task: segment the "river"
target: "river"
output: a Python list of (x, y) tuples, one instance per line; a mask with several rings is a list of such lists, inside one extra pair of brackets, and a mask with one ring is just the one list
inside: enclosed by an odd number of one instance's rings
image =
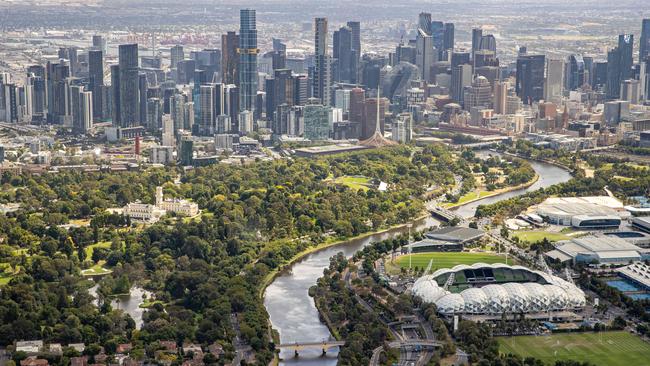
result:
[[(305, 341), (310, 342), (326, 340), (331, 337), (329, 330), (321, 321), (313, 300), (308, 294), (308, 289), (315, 284), (318, 278), (322, 276), (323, 270), (329, 266), (329, 259), (339, 252), (343, 252), (347, 257), (351, 257), (354, 253), (371, 243), (387, 239), (407, 230), (406, 228), (400, 228), (359, 239), (354, 239), (309, 255), (292, 265), (289, 269), (277, 276), (275, 280), (268, 286), (265, 292), (264, 304), (269, 314), (273, 328), (279, 332), (281, 343), (289, 343)], [(527, 189), (522, 189), (506, 193), (469, 204), (458, 209), (459, 214), (469, 217), (473, 215), (478, 204), (491, 203), (522, 194), (526, 192), (559, 183), (570, 179), (570, 173), (554, 165), (531, 161), (532, 166), (540, 177), (536, 183)], [(294, 358), (293, 351), (284, 351), (279, 355), (283, 360), (279, 365), (296, 366), (333, 366), (337, 364), (337, 351), (328, 352), (327, 357), (321, 357), (321, 350), (302, 350), (299, 358)], [(414, 223), (412, 230), (420, 230), (440, 224), (434, 219), (429, 217)], [(476, 155), (484, 156), (495, 153), (481, 151)]]
[[(525, 193), (533, 191), (567, 181), (571, 178), (570, 172), (560, 167), (547, 163), (530, 160), (528, 161), (540, 177), (534, 184), (529, 187), (511, 191), (495, 196), (485, 198), (481, 200), (469, 203), (458, 208), (455, 212), (463, 217), (468, 218), (474, 217), (476, 210), (479, 205), (490, 204), (506, 199), (521, 195)], [(486, 158), (492, 155), (501, 155), (492, 151), (482, 150), (475, 153), (479, 157)]]

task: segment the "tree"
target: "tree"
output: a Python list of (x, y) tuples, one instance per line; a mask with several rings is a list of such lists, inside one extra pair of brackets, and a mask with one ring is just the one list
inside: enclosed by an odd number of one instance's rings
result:
[(501, 227), (500, 234), (502, 237), (507, 239), (509, 236), (509, 232), (508, 228), (504, 225)]

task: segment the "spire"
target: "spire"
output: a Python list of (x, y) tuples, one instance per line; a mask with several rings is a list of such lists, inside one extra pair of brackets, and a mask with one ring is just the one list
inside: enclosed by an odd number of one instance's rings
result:
[(381, 86), (378, 86), (377, 99), (376, 120), (376, 124), (374, 134), (369, 138), (365, 140), (360, 142), (360, 145), (371, 147), (379, 147), (395, 145), (398, 143), (391, 140), (386, 139), (383, 135), (381, 129), (381, 122), (380, 109), (381, 97), (380, 90)]

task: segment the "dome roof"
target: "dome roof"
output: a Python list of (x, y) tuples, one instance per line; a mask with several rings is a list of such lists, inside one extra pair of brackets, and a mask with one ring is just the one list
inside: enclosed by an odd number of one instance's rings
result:
[(450, 293), (439, 286), (434, 280), (430, 279), (423, 280), (425, 281), (416, 282), (411, 290), (413, 295), (421, 298), (423, 302), (428, 303), (433, 303), (441, 297)]
[(461, 292), (460, 296), (461, 295), (464, 301), (465, 305), (465, 312), (479, 314), (483, 313), (488, 303), (488, 297), (481, 288), (470, 288)]
[[(429, 275), (423, 276), (416, 280), (412, 288), (413, 295), (419, 297), (426, 303), (436, 303), (439, 312), (446, 315), (461, 314), (479, 314), (526, 313), (568, 310), (584, 307), (586, 303), (584, 292), (573, 284), (555, 276), (521, 266), (509, 266), (501, 263), (495, 264), (476, 263), (470, 266), (466, 265), (458, 265), (450, 269), (440, 269)], [(438, 285), (438, 282), (443, 280), (451, 273), (460, 273), (467, 270), (474, 271), (483, 269), (520, 271), (530, 282), (522, 282), (491, 283), (481, 287), (473, 287), (466, 289), (459, 293), (451, 293)], [(469, 285), (478, 283), (468, 281)], [(456, 278), (466, 278), (461, 276)]]
[(465, 303), (463, 297), (459, 294), (448, 294), (437, 300), (435, 303), (439, 312), (443, 314), (451, 314), (463, 312), (465, 307)]
[(486, 309), (486, 313), (491, 314), (500, 314), (509, 311), (510, 307), (510, 299), (508, 293), (502, 286), (494, 284), (490, 284), (481, 288), (488, 298), (488, 303)]

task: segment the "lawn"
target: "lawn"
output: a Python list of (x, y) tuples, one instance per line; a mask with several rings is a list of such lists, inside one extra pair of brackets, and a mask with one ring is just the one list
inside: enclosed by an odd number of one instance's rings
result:
[(370, 178), (359, 176), (341, 176), (332, 180), (336, 184), (341, 184), (355, 190), (361, 190), (366, 191), (373, 187), (372, 183)]
[(443, 205), (447, 208), (454, 207), (462, 205), (470, 201), (480, 199), (495, 194), (495, 192), (487, 191), (480, 191), (477, 193), (476, 191), (472, 191), (468, 193), (459, 198), (458, 202), (454, 203), (450, 202)]
[(110, 248), (112, 243), (109, 241), (105, 241), (90, 245), (84, 248), (85, 254), (86, 254), (86, 258), (91, 258), (93, 251), (94, 248)]
[(542, 240), (546, 238), (551, 242), (561, 241), (579, 237), (588, 234), (585, 232), (577, 231), (571, 228), (566, 228), (559, 232), (535, 231), (511, 231), (510, 234), (513, 237), (518, 237), (521, 242), (534, 243)]
[(104, 268), (105, 261), (99, 261), (99, 262), (88, 269), (82, 270), (81, 272), (82, 276), (99, 276), (106, 275), (112, 273), (112, 270)]
[(571, 239), (571, 236), (564, 234), (566, 233), (556, 232), (534, 231), (514, 231), (509, 233), (513, 237), (518, 237), (520, 241), (525, 242), (534, 243), (542, 240), (545, 238), (552, 242)]
[[(408, 268), (409, 266), (409, 257), (412, 256), (412, 267), (427, 268), (429, 261), (433, 259), (432, 271), (441, 268), (450, 268), (457, 265), (462, 264), (470, 265), (479, 262), (491, 264), (492, 263), (505, 263), (505, 256), (500, 256), (496, 254), (492, 253), (445, 252), (434, 252), (430, 253), (417, 253), (410, 255), (403, 255), (396, 259), (396, 263), (399, 267)], [(507, 263), (512, 264), (513, 262), (512, 258), (509, 258)]]
[(590, 363), (597, 366), (615, 366), (648, 365), (650, 358), (650, 344), (644, 342), (638, 337), (626, 332), (603, 332), (599, 333), (575, 333), (559, 334), (548, 336), (529, 336), (502, 338), (498, 338), (501, 352), (507, 354), (516, 354), (524, 357), (527, 356), (534, 357), (543, 361), (547, 364), (552, 364), (559, 360), (573, 360)]

